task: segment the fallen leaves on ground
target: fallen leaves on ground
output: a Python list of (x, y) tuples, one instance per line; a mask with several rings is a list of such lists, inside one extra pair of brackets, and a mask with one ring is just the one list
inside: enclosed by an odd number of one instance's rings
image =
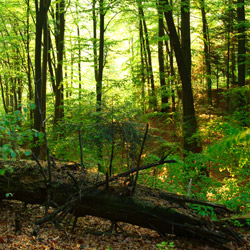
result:
[[(174, 242), (176, 249), (206, 249), (211, 250), (216, 249), (197, 240), (181, 239), (171, 235), (167, 238), (162, 238), (154, 231), (124, 223), (118, 223), (118, 233), (108, 233), (110, 226), (110, 221), (90, 216), (86, 216), (78, 219), (77, 224), (73, 233), (71, 233), (72, 225), (72, 218), (65, 218), (64, 221), (56, 226), (52, 223), (43, 224), (34, 235), (35, 226), (33, 222), (44, 215), (44, 207), (37, 205), (27, 205), (21, 202), (15, 201), (1, 201), (0, 206), (0, 250), (6, 250), (10, 249), (15, 250), (23, 249), (40, 250), (65, 250), (69, 249), (100, 250), (153, 250), (158, 249), (156, 245), (163, 241)], [(19, 232), (15, 232), (17, 228), (15, 219), (17, 214), (21, 229)], [(232, 249), (247, 249), (247, 245), (240, 248), (232, 244), (227, 245)], [(244, 232), (245, 237), (250, 243), (250, 232)]]

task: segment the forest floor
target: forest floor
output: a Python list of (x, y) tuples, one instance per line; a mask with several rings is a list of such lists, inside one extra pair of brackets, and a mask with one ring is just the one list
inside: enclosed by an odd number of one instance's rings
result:
[[(42, 217), (44, 213), (44, 207), (37, 205), (26, 205), (22, 202), (5, 200), (0, 203), (0, 250), (15, 249), (33, 249), (56, 250), (71, 249), (100, 250), (126, 250), (130, 249), (139, 250), (170, 249), (184, 249), (182, 250), (201, 249), (211, 250), (218, 249), (208, 245), (200, 240), (181, 238), (171, 235), (162, 239), (155, 231), (123, 223), (119, 223), (118, 233), (112, 233), (108, 232), (110, 227), (110, 222), (106, 220), (90, 216), (79, 218), (73, 233), (71, 232), (72, 222), (64, 222), (68, 219), (56, 226), (51, 223), (47, 223), (41, 226), (38, 231), (34, 235), (34, 221)], [(235, 230), (242, 233), (248, 242), (248, 246), (239, 247), (234, 243), (230, 243), (226, 246), (233, 250), (237, 250), (249, 249), (250, 245), (250, 231), (243, 228)], [(158, 248), (157, 245), (163, 241), (174, 244), (174, 248)], [(18, 213), (18, 219), (16, 215)]]

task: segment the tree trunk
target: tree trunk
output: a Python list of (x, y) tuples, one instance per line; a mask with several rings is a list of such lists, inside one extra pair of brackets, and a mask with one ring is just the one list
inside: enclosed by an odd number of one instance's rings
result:
[(81, 69), (81, 44), (80, 33), (80, 29), (79, 24), (77, 24), (77, 28), (78, 44), (78, 72), (79, 88), (79, 102), (81, 99), (81, 92), (82, 86), (81, 82), (82, 84)]
[(245, 5), (244, 0), (237, 0), (237, 9), (238, 29), (238, 82), (239, 86), (244, 86), (245, 84), (245, 75), (246, 69), (245, 71), (246, 53), (246, 30), (245, 9)]
[(4, 108), (6, 114), (8, 114), (9, 111), (8, 108), (7, 104), (6, 104), (4, 92), (3, 83), (1, 75), (0, 76), (0, 83), (2, 96), (2, 100)]
[(65, 24), (65, 0), (61, 0), (56, 3), (56, 28), (55, 35), (57, 54), (57, 58), (56, 79), (56, 85), (55, 102), (54, 123), (55, 124), (64, 117), (64, 109), (63, 104), (64, 106), (63, 97), (63, 64), (64, 46)]
[[(42, 34), (44, 22), (46, 22), (47, 18), (47, 12), (50, 5), (50, 0), (44, 1), (40, 1), (40, 3), (36, 0), (35, 4), (36, 6), (36, 32), (35, 37), (36, 35), (35, 46), (35, 102), (36, 106), (34, 114), (34, 128), (38, 131), (42, 131), (42, 113), (45, 112), (42, 108), (42, 99), (47, 97), (42, 97), (42, 79), (41, 81), (42, 75)], [(33, 149), (33, 153), (37, 156), (35, 157), (39, 157), (40, 153), (40, 148), (36, 143), (37, 142), (37, 138), (35, 138), (35, 147)]]
[(204, 49), (205, 60), (206, 68), (206, 74), (207, 88), (208, 102), (211, 106), (212, 104), (212, 89), (211, 72), (210, 53), (210, 48), (209, 33), (207, 21), (206, 17), (205, 6), (205, 0), (200, 0), (201, 9), (202, 17), (203, 31)]
[[(245, 85), (246, 65), (246, 29), (245, 10), (245, 4), (244, 0), (237, 0), (237, 9), (238, 29), (238, 85), (241, 87)], [(238, 106), (241, 108), (245, 106), (246, 105), (246, 101), (242, 92), (240, 92), (239, 95)]]
[[(30, 104), (35, 101), (33, 99), (34, 97), (32, 84), (31, 77), (31, 66), (30, 49), (30, 0), (27, 0), (27, 31), (26, 29), (27, 37), (27, 42), (26, 40), (27, 46), (27, 70), (28, 86), (29, 90), (28, 93), (28, 97)], [(33, 118), (33, 114), (34, 112), (31, 108), (30, 111), (30, 120), (34, 119)]]
[(96, 84), (98, 80), (98, 61), (97, 44), (97, 25), (96, 8), (96, 0), (93, 0), (92, 5), (92, 11), (93, 27), (93, 51), (94, 73)]
[[(144, 82), (145, 80), (144, 86), (146, 82), (147, 80), (148, 99), (148, 103), (150, 107), (150, 100), (151, 96), (150, 87), (150, 77), (148, 73), (149, 71), (149, 67), (147, 54), (145, 42), (144, 35), (143, 26), (142, 21), (140, 16), (139, 18), (139, 24), (140, 40), (143, 58), (142, 57), (141, 59), (141, 63), (143, 63), (142, 60), (143, 59), (144, 59), (144, 64), (143, 64), (142, 64), (144, 68)], [(145, 110), (147, 110), (148, 109), (145, 102)], [(146, 69), (146, 73), (145, 75), (145, 71)], [(144, 66), (145, 64), (145, 68)]]
[[(169, 5), (168, 0), (165, 0), (166, 7), (166, 11), (164, 12), (165, 18), (167, 23), (170, 36), (170, 40), (173, 47), (182, 83), (182, 87), (183, 93), (182, 97), (183, 107), (183, 138), (184, 150), (193, 152), (197, 153), (201, 151), (201, 147), (197, 138), (193, 138), (194, 134), (198, 131), (197, 124), (195, 114), (193, 96), (191, 81), (190, 64), (190, 59), (189, 52), (184, 56), (184, 52), (181, 48), (179, 39), (176, 30), (175, 25), (173, 20), (172, 11)], [(186, 59), (188, 62), (188, 66), (186, 66)]]
[(102, 88), (103, 82), (102, 84), (103, 78), (104, 60), (104, 36), (105, 30), (104, 26), (105, 14), (104, 1), (102, 0), (100, 0), (100, 24), (100, 30), (99, 47), (98, 70), (98, 75), (96, 85), (96, 111), (99, 112), (102, 110)]
[(163, 112), (167, 112), (169, 107), (168, 106), (168, 96), (166, 83), (165, 78), (165, 71), (164, 52), (163, 47), (164, 31), (163, 12), (163, 7), (162, 0), (159, 0), (158, 7), (157, 5), (158, 11), (158, 52), (159, 72), (160, 76), (161, 94), (161, 111)]
[(149, 98), (149, 105), (153, 110), (157, 110), (157, 99), (155, 89), (154, 78), (152, 62), (151, 49), (150, 50), (149, 36), (146, 22), (143, 9), (142, 6), (142, 2), (141, 0), (137, 0), (138, 7), (139, 11), (139, 16), (140, 16), (143, 28), (144, 29), (146, 50), (148, 65), (147, 69), (147, 73), (149, 77), (150, 81), (151, 92)]
[(139, 32), (140, 50), (140, 62), (141, 60), (140, 69), (140, 77), (142, 92), (142, 100), (141, 105), (143, 113), (144, 115), (146, 111), (145, 100), (145, 85), (146, 81), (145, 76), (145, 67), (146, 67), (144, 55), (144, 48), (143, 33), (142, 24), (140, 18), (139, 21)]
[(171, 84), (171, 91), (172, 107), (172, 111), (175, 112), (176, 108), (175, 109), (176, 101), (175, 94), (176, 88), (175, 79), (174, 81), (175, 77), (175, 73), (173, 60), (174, 56), (173, 58), (174, 50), (173, 52), (173, 47), (170, 43), (170, 51), (169, 56), (170, 68), (171, 82), (170, 80)]
[[(132, 196), (129, 187), (110, 183), (108, 185), (106, 180), (93, 183), (98, 178), (81, 170), (80, 171), (72, 170), (73, 165), (62, 165), (54, 170), (53, 184), (46, 188), (47, 182), (40, 173), (41, 169), (34, 162), (26, 161), (15, 161), (7, 164), (13, 166), (13, 173), (8, 172), (4, 175), (0, 175), (0, 199), (4, 199), (6, 193), (10, 193), (14, 194), (10, 198), (34, 204), (40, 204), (44, 205), (47, 201), (47, 195), (49, 191), (51, 195), (51, 206), (57, 206), (53, 212), (34, 223), (41, 224), (49, 220), (53, 221), (58, 213), (67, 211), (78, 217), (89, 215), (105, 218), (117, 222), (125, 222), (154, 230), (162, 235), (169, 234), (174, 234), (183, 237), (195, 237), (206, 241), (221, 247), (221, 249), (228, 249), (223, 245), (231, 240), (239, 239), (236, 233), (218, 223), (214, 223), (211, 219), (197, 215), (194, 210), (190, 209), (188, 204), (197, 204), (212, 207), (216, 213), (221, 213), (230, 212), (225, 206), (203, 201), (195, 200), (190, 198), (143, 186), (137, 186), (136, 191)], [(5, 162), (0, 162), (0, 168), (4, 168)], [(118, 176), (128, 176), (126, 172)], [(46, 177), (46, 170), (43, 169), (44, 177)], [(130, 170), (135, 172), (137, 168)], [(113, 176), (113, 180), (117, 179)]]

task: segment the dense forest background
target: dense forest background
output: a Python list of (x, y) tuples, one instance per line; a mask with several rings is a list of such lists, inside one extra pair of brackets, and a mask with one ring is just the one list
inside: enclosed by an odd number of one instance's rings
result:
[[(110, 175), (169, 157), (178, 162), (170, 165), (163, 164), (154, 169), (145, 170), (143, 174), (134, 176), (139, 182), (173, 192), (224, 203), (230, 208), (245, 212), (249, 212), (250, 170), (249, 158), (250, 154), (249, 140), (250, 136), (249, 83), (250, 79), (249, 36), (250, 4), (243, 0), (201, 0), (197, 1), (181, 0), (161, 0), (157, 1), (127, 0), (64, 0), (50, 1), (10, 0), (0, 2), (0, 84), (1, 88), (0, 107), (0, 151), (2, 159), (32, 157), (38, 159), (54, 158), (60, 160), (80, 162), (82, 167)], [(3, 174), (11, 166), (6, 166), (0, 173)]]

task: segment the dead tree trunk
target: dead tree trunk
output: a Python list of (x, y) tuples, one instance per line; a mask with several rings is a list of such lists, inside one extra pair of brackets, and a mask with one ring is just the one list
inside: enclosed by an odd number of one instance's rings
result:
[[(0, 199), (4, 199), (6, 193), (12, 193), (14, 199), (34, 204), (45, 204), (47, 199), (47, 193), (49, 192), (51, 196), (51, 206), (55, 208), (54, 212), (36, 222), (37, 225), (50, 220), (54, 220), (59, 212), (68, 212), (78, 217), (89, 215), (105, 218), (115, 222), (125, 222), (151, 229), (157, 231), (160, 235), (171, 234), (182, 236), (200, 238), (220, 246), (221, 249), (228, 249), (223, 245), (228, 242), (237, 238), (235, 233), (220, 224), (216, 224), (209, 219), (199, 216), (190, 208), (189, 204), (198, 204), (213, 207), (216, 212), (224, 214), (229, 211), (225, 206), (196, 200), (182, 196), (151, 188), (137, 185), (136, 193), (132, 194), (131, 187), (121, 185), (122, 179), (136, 172), (138, 168), (133, 169), (113, 177), (108, 180), (97, 180), (96, 176), (80, 170), (72, 170), (73, 166), (63, 165), (55, 168), (51, 186), (46, 179), (46, 170), (42, 166), (38, 167), (36, 163), (24, 161), (8, 162), (8, 163), (0, 161), (0, 169), (3, 169), (6, 164), (13, 166), (13, 173), (7, 172), (4, 175), (0, 175)], [(159, 165), (165, 163), (175, 162), (171, 160), (151, 164), (142, 166), (138, 169), (141, 170)]]

